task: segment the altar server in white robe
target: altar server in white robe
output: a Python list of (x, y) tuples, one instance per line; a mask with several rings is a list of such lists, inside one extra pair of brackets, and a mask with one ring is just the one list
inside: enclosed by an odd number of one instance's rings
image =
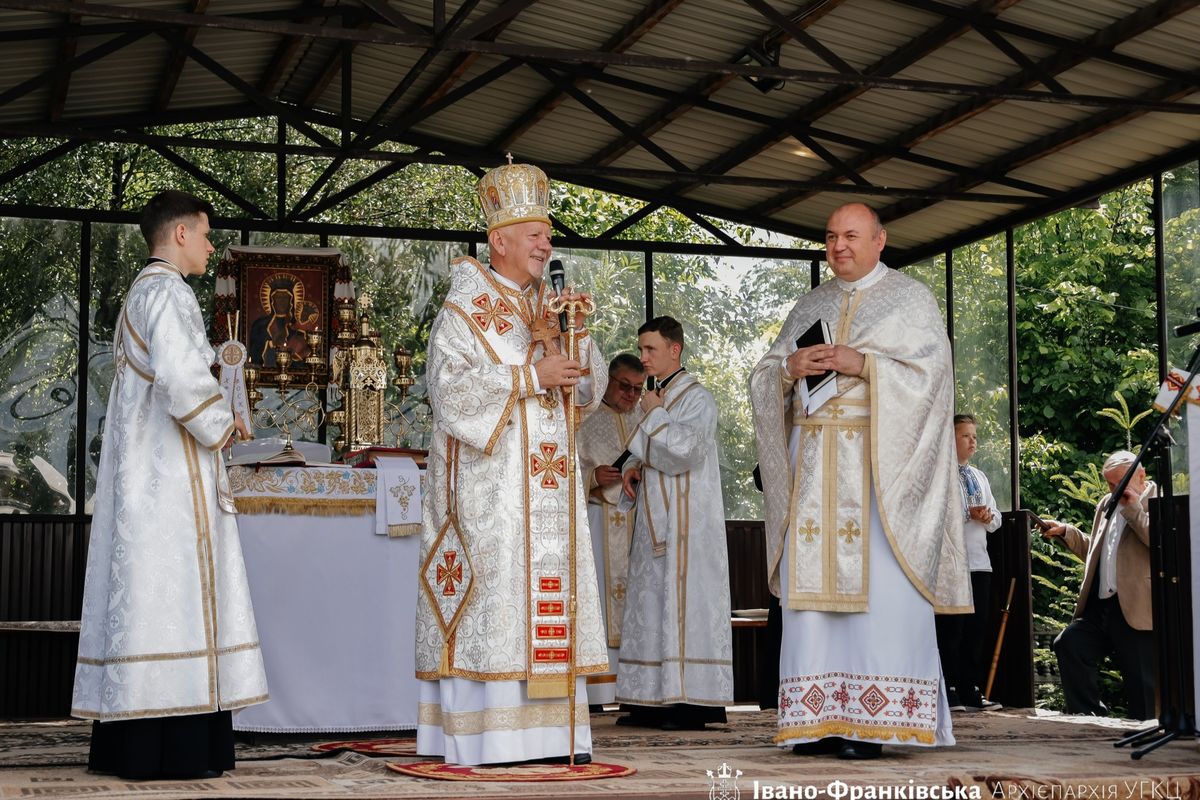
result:
[[(827, 224), (827, 258), (836, 278), (803, 295), (789, 314), (776, 341), (752, 373), (750, 387), (764, 494), (770, 588), (781, 600), (783, 612), (777, 743), (802, 754), (827, 752), (851, 759), (877, 758), (883, 743), (924, 746), (954, 744), (936, 644), (934, 613), (970, 613), (971, 601), (952, 425), (954, 378), (944, 323), (934, 298), (923, 285), (878, 261), (887, 237), (874, 210), (857, 202), (836, 209)], [(799, 378), (836, 370), (837, 394), (806, 417), (799, 398)], [(818, 319), (829, 323), (834, 343), (796, 349), (795, 341)]]
[[(591, 747), (585, 676), (606, 671), (607, 659), (581, 472), (569, 459), (564, 387), (570, 387), (580, 416), (598, 407), (607, 385), (606, 364), (579, 316), (574, 320), (581, 352), (579, 361), (567, 358), (557, 316), (546, 309), (551, 290), (541, 279), (551, 254), (547, 178), (539, 168), (509, 164), (485, 174), (477, 187), (489, 226), (490, 267), (466, 257), (451, 265), (451, 287), (430, 333), (427, 377), (433, 413), (433, 433), (426, 480), (416, 633), (416, 672), (420, 681), (417, 744), (419, 754), (443, 756), (448, 763), (471, 765), (568, 758), (571, 728), (568, 683), (572, 639), (575, 659), (575, 762), (589, 762)], [(576, 542), (575, 587), (570, 586), (569, 534), (573, 524)], [(572, 594), (578, 602), (573, 629), (569, 615)]]
[(237, 429), (247, 434), (209, 369), (214, 359), (195, 296), (183, 277), (203, 274), (213, 249), (207, 238), (212, 205), (184, 192), (166, 191), (149, 200), (140, 223), (151, 257), (129, 289), (114, 332), (115, 373), (107, 407), (88, 555), (72, 715), (94, 720), (89, 769), (133, 779), (213, 777), (234, 766), (231, 710), (266, 701), (267, 688), (232, 500), (220, 451)]
[(702, 729), (707, 722), (725, 722), (725, 707), (733, 702), (732, 653), (728, 558), (717, 444), (717, 408), (713, 395), (680, 365), (685, 340), (682, 325), (669, 316), (659, 316), (639, 328), (639, 350), (646, 373), (656, 378), (656, 391), (647, 392), (640, 403), (645, 414), (627, 445), (632, 454), (623, 474), (624, 491), (638, 502), (618, 665), (617, 699), (631, 711), (619, 724), (660, 726), (666, 729)]
[(616, 671), (626, 590), (626, 581), (634, 519), (632, 509), (621, 505), (621, 459), (629, 457), (626, 447), (642, 415), (638, 400), (641, 396), (644, 377), (643, 367), (638, 357), (622, 352), (609, 363), (608, 384), (601, 406), (583, 422), (579, 433), (580, 457), (588, 487), (588, 518), (599, 584), (608, 650), (609, 670), (601, 674), (588, 676), (588, 702), (593, 706), (615, 703)]

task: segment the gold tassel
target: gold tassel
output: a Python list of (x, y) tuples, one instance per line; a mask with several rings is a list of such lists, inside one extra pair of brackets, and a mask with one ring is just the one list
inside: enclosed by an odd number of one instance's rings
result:
[(250, 497), (235, 497), (235, 504), (239, 514), (264, 514), (326, 516), (340, 516), (373, 514), (377, 504), (374, 498), (364, 500), (352, 499), (345, 499)]

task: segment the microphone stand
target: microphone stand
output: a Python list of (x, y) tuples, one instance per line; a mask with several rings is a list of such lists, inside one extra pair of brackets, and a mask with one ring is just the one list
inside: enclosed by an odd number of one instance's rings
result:
[[(1133, 733), (1114, 743), (1115, 747), (1134, 746), (1130, 758), (1137, 760), (1174, 739), (1197, 736), (1193, 690), (1193, 654), (1187, 646), (1193, 641), (1191, 626), (1189, 537), (1177, 530), (1173, 498), (1170, 447), (1175, 444), (1168, 431), (1168, 425), (1200, 370), (1200, 347), (1196, 347), (1189, 363), (1187, 379), (1175, 394), (1169, 407), (1161, 414), (1134, 461), (1112, 493), (1105, 514), (1105, 525), (1109, 524), (1122, 496), (1138, 467), (1149, 454), (1157, 455), (1159, 483), (1159, 513), (1151, 527), (1150, 542), (1153, 623), (1158, 689), (1157, 725)], [(1195, 328), (1195, 324), (1176, 328), (1176, 335), (1188, 335)]]

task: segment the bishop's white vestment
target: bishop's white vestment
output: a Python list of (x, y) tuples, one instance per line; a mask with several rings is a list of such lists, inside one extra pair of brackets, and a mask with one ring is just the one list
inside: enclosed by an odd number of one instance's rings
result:
[(643, 414), (637, 404), (628, 412), (623, 413), (605, 402), (583, 422), (579, 432), (580, 457), (588, 490), (588, 517), (598, 578), (608, 651), (609, 670), (601, 674), (588, 676), (588, 700), (593, 706), (615, 702), (616, 674), (626, 593), (626, 584), (635, 515), (631, 510), (617, 507), (622, 493), (621, 481), (600, 488), (593, 477), (597, 467), (613, 465), (626, 450), (627, 445)]
[(642, 478), (637, 492), (636, 515), (618, 665), (617, 701), (648, 707), (681, 704), (724, 707), (733, 702), (732, 645), (727, 545), (717, 446), (717, 407), (713, 396), (691, 374), (680, 372), (662, 389), (664, 403), (648, 412), (636, 428), (627, 448), (633, 453), (625, 468), (642, 467)]
[[(430, 333), (427, 378), (433, 412), (433, 435), (426, 479), (416, 632), (416, 673), (421, 682), (418, 721), (418, 753), (443, 756), (448, 763), (473, 764), (527, 760), (568, 755), (567, 665), (573, 636), (577, 671), (575, 753), (591, 752), (584, 676), (608, 669), (580, 467), (568, 462), (566, 413), (561, 389), (541, 390), (533, 364), (543, 357), (545, 346), (534, 334), (547, 335), (544, 286), (521, 288), (470, 257), (452, 264), (450, 291)], [(585, 335), (580, 343), (581, 365), (589, 374), (575, 392), (580, 416), (599, 404), (607, 382), (606, 366), (597, 346)], [(577, 613), (574, 631), (569, 627), (570, 571), (568, 543), (572, 494), (575, 512)]]
[[(971, 605), (952, 424), (954, 377), (943, 321), (933, 296), (922, 284), (881, 264), (859, 281), (828, 281), (798, 300), (776, 341), (752, 373), (750, 387), (764, 494), (770, 587), (781, 599), (783, 617), (777, 741), (781, 746), (835, 736), (885, 743), (923, 745), (954, 744), (934, 631), (934, 613), (969, 613)], [(866, 356), (862, 377), (837, 376), (837, 396), (806, 417), (801, 407), (797, 382), (788, 377), (784, 364), (798, 337), (819, 318), (831, 325), (835, 342), (855, 348)]]
[(78, 657), (71, 715), (104, 721), (203, 714), (251, 705), (267, 700), (267, 687), (231, 495), (219, 449), (234, 430), (232, 411), (209, 367), (215, 361), (194, 294), (177, 271), (159, 260), (146, 267), (131, 285), (114, 335), (115, 375), (108, 402), (88, 554)]

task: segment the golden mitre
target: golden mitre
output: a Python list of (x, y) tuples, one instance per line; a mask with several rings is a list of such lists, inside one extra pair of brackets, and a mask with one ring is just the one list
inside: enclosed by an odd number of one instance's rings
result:
[(509, 163), (498, 167), (485, 174), (477, 183), (477, 192), (486, 220), (488, 233), (505, 226), (528, 221), (540, 221), (550, 224), (548, 207), (549, 197), (547, 175), (539, 168), (532, 165), (511, 163), (511, 155)]

